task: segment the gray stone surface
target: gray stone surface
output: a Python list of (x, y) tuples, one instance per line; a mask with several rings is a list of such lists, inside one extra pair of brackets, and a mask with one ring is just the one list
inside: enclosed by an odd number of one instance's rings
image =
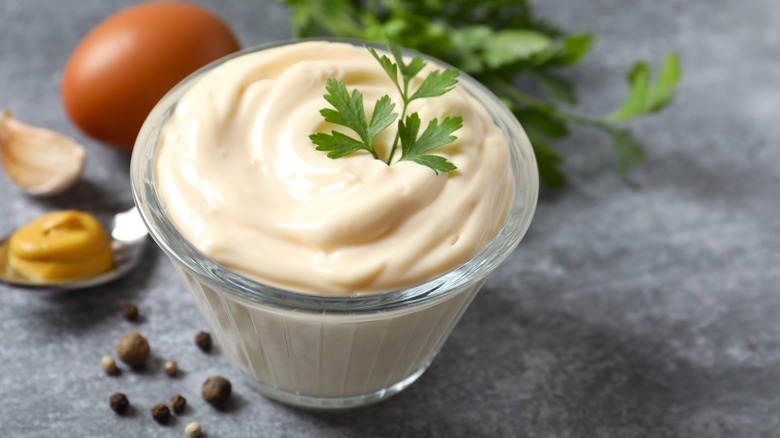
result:
[[(522, 245), (487, 283), (427, 373), (404, 393), (379, 405), (346, 413), (312, 413), (288, 408), (266, 400), (243, 383), (219, 350), (206, 356), (193, 347), (192, 336), (205, 326), (170, 264), (156, 248), (150, 248), (142, 266), (128, 278), (105, 287), (64, 294), (28, 292), (0, 285), (0, 435), (17, 437), (60, 436), (180, 436), (185, 423), (198, 419), (209, 437), (472, 436), (579, 437), (780, 437), (780, 124), (780, 33), (777, 0), (583, 0), (538, 2), (539, 11), (558, 24), (596, 31), (601, 36), (593, 55), (569, 74), (582, 87), (581, 112), (596, 115), (612, 109), (623, 97), (623, 72), (637, 58), (659, 60), (666, 51), (679, 50), (685, 75), (676, 105), (659, 115), (633, 124), (636, 134), (647, 146), (647, 163), (624, 182), (616, 178), (609, 144), (600, 134), (582, 129), (563, 145), (572, 182), (567, 191), (543, 193), (535, 220)], [(28, 198), (0, 176), (0, 231), (7, 232), (42, 212), (56, 208), (81, 208), (105, 217), (131, 205), (126, 157), (84, 138), (66, 119), (58, 98), (59, 75), (70, 51), (87, 30), (130, 0), (1, 0), (0, 5), (0, 105), (10, 107), (20, 119), (53, 128), (84, 140), (90, 158), (84, 179), (73, 191), (47, 201)], [(245, 46), (288, 37), (287, 11), (272, 1), (203, 1), (232, 24)], [(116, 338), (132, 328), (145, 333), (153, 344), (155, 366), (168, 357), (177, 358), (184, 375), (172, 381), (156, 367), (107, 379), (99, 369), (100, 356), (112, 353)], [(214, 411), (198, 399), (198, 386), (207, 375), (219, 372), (235, 381), (235, 400), (226, 413)], [(148, 415), (148, 407), (180, 391), (192, 407), (170, 427), (157, 426)], [(136, 409), (125, 419), (111, 414), (105, 400), (115, 391), (126, 391)], [(119, 316), (122, 304), (136, 302), (145, 317), (136, 325)]]

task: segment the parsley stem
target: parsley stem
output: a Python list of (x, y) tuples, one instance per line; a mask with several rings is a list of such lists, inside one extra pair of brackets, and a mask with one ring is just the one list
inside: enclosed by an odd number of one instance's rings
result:
[(398, 121), (398, 127), (389, 156), (387, 162), (388, 165), (392, 164), (392, 160), (396, 151), (400, 137), (400, 127), (406, 115), (409, 103), (408, 97), (408, 85), (409, 81), (406, 79), (404, 79), (404, 87), (403, 91), (400, 90), (403, 103), (402, 107), (402, 111), (400, 117)]
[(603, 119), (594, 119), (581, 116), (557, 109), (528, 95), (504, 82), (494, 81), (492, 85), (501, 90), (505, 96), (515, 100), (521, 104), (544, 113), (560, 120), (579, 124), (597, 129), (613, 137), (620, 134), (621, 130)]
[(564, 111), (536, 99), (503, 81), (498, 80), (494, 80), (490, 82), (493, 88), (500, 90), (504, 96), (515, 100), (521, 104), (539, 111), (558, 119), (566, 121), (594, 127), (605, 131), (609, 131), (613, 129), (608, 123), (600, 119), (593, 119)]

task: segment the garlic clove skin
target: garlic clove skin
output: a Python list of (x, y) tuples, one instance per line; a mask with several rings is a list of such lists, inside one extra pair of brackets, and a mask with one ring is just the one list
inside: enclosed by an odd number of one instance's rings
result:
[(0, 159), (9, 179), (30, 195), (43, 197), (58, 194), (75, 185), (83, 171), (86, 155), (84, 148), (74, 140), (50, 130), (36, 127), (22, 123), (12, 117), (10, 111), (6, 109), (0, 115)]

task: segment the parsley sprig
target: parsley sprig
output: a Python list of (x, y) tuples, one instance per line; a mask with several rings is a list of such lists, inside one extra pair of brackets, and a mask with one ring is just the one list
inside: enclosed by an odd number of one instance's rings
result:
[(395, 121), (398, 115), (392, 111), (395, 106), (387, 95), (379, 99), (376, 104), (371, 118), (371, 122), (367, 124), (364, 109), (362, 92), (355, 90), (350, 95), (344, 83), (332, 78), (328, 78), (326, 87), (327, 93), (324, 97), (335, 109), (325, 108), (319, 111), (325, 121), (346, 127), (356, 132), (360, 140), (355, 139), (335, 130), (329, 134), (317, 133), (310, 136), (311, 140), (317, 145), (317, 150), (329, 152), (327, 157), (334, 158), (341, 158), (359, 150), (365, 150), (371, 153), (375, 159), (380, 159), (374, 147), (374, 140), (377, 134), (386, 128)]
[(362, 92), (355, 90), (350, 94), (343, 82), (332, 78), (327, 79), (325, 99), (334, 107), (319, 110), (325, 121), (348, 128), (357, 134), (357, 139), (335, 130), (330, 133), (316, 133), (310, 136), (318, 151), (327, 151), (330, 158), (340, 158), (361, 150), (367, 151), (376, 159), (380, 159), (374, 145), (376, 136), (398, 119), (397, 131), (390, 151), (385, 161), (388, 165), (392, 163), (400, 142), (401, 155), (398, 161), (412, 161), (430, 168), (436, 173), (453, 171), (457, 167), (444, 157), (426, 153), (434, 149), (454, 142), (457, 138), (451, 134), (462, 127), (462, 118), (458, 116), (444, 118), (441, 123), (434, 117), (420, 136), (421, 120), (417, 113), (407, 114), (409, 105), (413, 100), (442, 96), (457, 85), (458, 71), (449, 69), (434, 71), (425, 77), (413, 94), (409, 90), (412, 80), (428, 65), (422, 58), (416, 57), (405, 63), (399, 46), (388, 40), (388, 48), (395, 62), (385, 55), (380, 55), (374, 48), (367, 48), (394, 84), (401, 97), (402, 108), (400, 118), (394, 111), (395, 105), (387, 94), (376, 101), (370, 122), (366, 119)]
[[(619, 173), (624, 176), (630, 167), (643, 162), (643, 148), (626, 125), (626, 121), (658, 112), (672, 102), (681, 74), (677, 55), (671, 54), (664, 59), (655, 80), (651, 80), (650, 67), (644, 62), (634, 63), (627, 76), (629, 88), (628, 96), (618, 109), (603, 116), (584, 116), (570, 110), (577, 102), (576, 86), (566, 76), (566, 70), (581, 61), (594, 45), (596, 35), (581, 32), (567, 33), (540, 19), (534, 14), (529, 0), (335, 0), (327, 2), (314, 2), (307, 0), (281, 0), (291, 6), (293, 33), (299, 37), (334, 36), (379, 41), (388, 37), (403, 46), (443, 60), (476, 78), (499, 96), (522, 124), (530, 138), (536, 154), (541, 179), (549, 186), (562, 186), (567, 182), (562, 170), (563, 156), (553, 143), (568, 137), (570, 125), (583, 125), (602, 131), (614, 146)], [(525, 91), (527, 85), (541, 92), (539, 98)]]

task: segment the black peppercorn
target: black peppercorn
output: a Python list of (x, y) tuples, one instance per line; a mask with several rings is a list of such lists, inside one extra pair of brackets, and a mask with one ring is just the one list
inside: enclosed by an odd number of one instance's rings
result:
[(131, 303), (124, 305), (122, 312), (124, 318), (131, 321), (137, 319), (139, 315), (138, 307)]
[(202, 398), (207, 402), (215, 406), (221, 405), (230, 397), (232, 390), (232, 386), (229, 380), (221, 376), (210, 376), (204, 383), (202, 387)]
[(201, 331), (196, 334), (195, 338), (195, 342), (200, 349), (204, 351), (209, 351), (212, 344), (212, 340), (210, 335), (206, 332)]
[(172, 409), (175, 414), (179, 415), (183, 413), (186, 407), (186, 399), (178, 394), (171, 397), (170, 402)]
[(129, 401), (125, 394), (121, 393), (116, 393), (111, 395), (109, 399), (109, 405), (112, 410), (118, 414), (124, 414), (128, 410), (129, 406)]
[(161, 424), (167, 423), (170, 418), (170, 412), (169, 407), (162, 403), (158, 403), (151, 408), (151, 414), (155, 421)]
[(148, 342), (145, 337), (136, 332), (130, 332), (120, 339), (116, 350), (118, 358), (123, 362), (132, 367), (138, 367), (144, 364), (150, 355), (150, 347)]

